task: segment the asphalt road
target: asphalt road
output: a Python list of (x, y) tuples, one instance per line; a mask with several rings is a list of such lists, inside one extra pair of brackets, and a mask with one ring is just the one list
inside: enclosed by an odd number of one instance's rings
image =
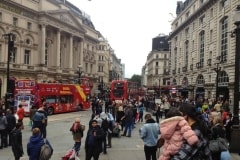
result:
[[(71, 149), (74, 143), (72, 139), (71, 131), (70, 133), (69, 129), (73, 122), (76, 117), (80, 117), (81, 123), (86, 125), (86, 129), (84, 133), (86, 134), (91, 114), (91, 111), (82, 111), (78, 112), (74, 112), (70, 113), (60, 114), (49, 116), (47, 131), (47, 138), (51, 143), (54, 149), (54, 153), (51, 160), (61, 160), (61, 157), (70, 149)], [(119, 137), (121, 138), (114, 137), (112, 140), (112, 148), (109, 148), (106, 155), (101, 154), (99, 160), (145, 160), (143, 148), (143, 143), (139, 136), (138, 130), (144, 123), (137, 123), (132, 133), (132, 138), (126, 137)], [(26, 149), (27, 144), (28, 140), (31, 135), (31, 128), (28, 124), (29, 120), (27, 116), (24, 120), (25, 127), (23, 131), (22, 130), (23, 136), (24, 157), (21, 158), (21, 160), (28, 160)], [(10, 147), (0, 150), (0, 160), (14, 160), (13, 154)], [(80, 152), (80, 159), (84, 160), (85, 158), (84, 146), (85, 140), (85, 135), (84, 135)], [(232, 160), (239, 160), (240, 158), (239, 154), (232, 154)]]

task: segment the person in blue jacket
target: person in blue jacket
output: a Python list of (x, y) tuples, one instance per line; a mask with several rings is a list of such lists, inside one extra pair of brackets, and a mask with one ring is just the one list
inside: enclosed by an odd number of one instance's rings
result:
[(160, 133), (160, 131), (159, 124), (155, 122), (150, 114), (146, 114), (144, 118), (145, 118), (146, 122), (140, 129), (139, 132), (140, 138), (143, 140), (144, 144), (144, 148), (145, 156), (146, 160), (157, 160), (156, 156), (157, 146), (158, 137)]
[[(31, 136), (27, 145), (27, 153), (29, 157), (29, 160), (38, 160), (40, 156), (40, 154), (41, 148), (44, 143), (44, 139), (41, 135), (40, 129), (38, 128), (33, 128), (32, 131), (32, 136)], [(53, 153), (53, 149), (48, 140), (46, 140), (46, 144), (48, 144), (52, 150)]]

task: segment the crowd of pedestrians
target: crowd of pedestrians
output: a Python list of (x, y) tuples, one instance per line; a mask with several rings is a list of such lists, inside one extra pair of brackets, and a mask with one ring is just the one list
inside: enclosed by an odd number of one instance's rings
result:
[[(230, 160), (231, 158), (228, 150), (223, 150), (220, 152), (212, 152), (209, 147), (209, 142), (220, 137), (226, 139), (226, 143), (230, 143), (231, 139), (232, 114), (231, 114), (228, 101), (222, 102), (217, 100), (216, 104), (210, 103), (206, 100), (194, 102), (184, 100), (179, 103), (171, 103), (167, 97), (163, 97), (160, 102), (151, 104), (153, 107), (149, 107), (145, 98), (137, 100), (129, 100), (123, 99), (121, 103), (113, 100), (106, 103), (96, 98), (92, 102), (92, 114), (89, 120), (89, 126), (86, 135), (85, 146), (86, 160), (99, 160), (100, 153), (107, 154), (110, 147), (112, 149), (112, 138), (117, 135), (132, 138), (132, 132), (137, 124), (141, 125), (139, 132), (139, 138), (143, 139), (144, 147), (144, 151), (146, 160), (176, 160), (183, 159), (206, 160)], [(15, 158), (17, 160), (23, 155), (22, 136), (24, 111), (20, 105), (16, 113), (17, 117), (8, 109), (7, 111), (0, 110), (0, 127), (1, 143), (0, 150), (5, 147), (12, 146), (12, 150)], [(32, 134), (27, 145), (27, 153), (30, 160), (34, 160), (39, 159), (41, 147), (45, 142), (51, 145), (47, 138), (47, 131), (46, 129), (48, 120), (47, 109), (44, 102), (40, 108), (32, 107), (30, 111), (30, 124), (32, 127)], [(82, 143), (82, 138), (84, 135), (85, 125), (81, 124), (80, 118), (76, 118), (69, 130), (72, 134), (74, 143), (72, 150), (78, 156)], [(164, 143), (162, 148), (162, 152), (158, 158), (156, 155), (157, 147), (157, 143), (160, 138)], [(152, 109), (146, 112), (150, 108)]]
[[(232, 159), (228, 150), (224, 150), (217, 152), (213, 152), (209, 147), (209, 143), (211, 140), (215, 140), (219, 137), (225, 139), (228, 146), (231, 141), (232, 114), (231, 114), (228, 101), (222, 102), (218, 100), (215, 104), (211, 101), (205, 100), (199, 100), (194, 102), (187, 99), (178, 101), (178, 103), (172, 102), (166, 97), (162, 97), (160, 103), (154, 103), (149, 107), (146, 99), (132, 100), (124, 100), (120, 103), (114, 102), (116, 101), (108, 102), (103, 112), (103, 103), (101, 100), (97, 100), (93, 103), (92, 114), (92, 120), (96, 120), (97, 124), (103, 131), (103, 137), (111, 135), (114, 128), (118, 127), (122, 132), (121, 136), (131, 137), (136, 123), (143, 123), (139, 133), (140, 138), (144, 141), (144, 149), (146, 160), (153, 160), (157, 159), (162, 160), (188, 159), (201, 160), (228, 160)], [(157, 141), (160, 139), (164, 140), (164, 144), (162, 148), (162, 152), (159, 157), (156, 157), (157, 145)], [(104, 117), (110, 122), (107, 126), (112, 128), (104, 129), (103, 124)], [(103, 154), (107, 154), (106, 147), (102, 147)], [(103, 144), (111, 144), (111, 139), (109, 143), (107, 143), (105, 138), (103, 138)], [(148, 113), (144, 115), (145, 109), (148, 109)], [(110, 121), (109, 117), (113, 117)]]
[[(16, 108), (9, 107), (5, 108), (1, 105), (0, 112), (0, 138), (1, 142), (0, 145), (0, 149), (2, 149), (6, 148), (10, 146), (12, 147), (12, 151), (15, 158), (15, 160), (18, 160), (24, 155), (22, 141), (22, 132), (21, 132), (24, 128), (23, 120), (25, 117), (25, 112), (22, 105), (21, 104)], [(30, 122), (32, 122), (28, 124), (32, 127), (32, 135), (29, 139), (29, 141), (27, 145), (27, 155), (29, 156), (29, 160), (38, 160), (40, 156), (40, 154), (41, 148), (44, 143), (47, 143), (51, 148), (53, 153), (53, 149), (49, 141), (46, 139), (47, 133), (46, 129), (47, 125), (47, 109), (45, 103), (43, 103), (43, 105), (39, 108), (32, 107), (30, 110)]]
[[(161, 99), (161, 103), (154, 104), (153, 113), (157, 122), (160, 128), (160, 139), (164, 139), (164, 144), (162, 152), (158, 160), (172, 159), (171, 160), (187, 159), (202, 160), (200, 159), (209, 160), (230, 160), (231, 158), (230, 154), (228, 149), (222, 150), (217, 152), (213, 152), (209, 146), (210, 141), (216, 140), (220, 137), (224, 139), (227, 146), (231, 141), (232, 112), (230, 112), (229, 101), (223, 101), (218, 100), (215, 104), (208, 100), (198, 99), (196, 102), (190, 101), (187, 99), (181, 100), (177, 103), (171, 103), (167, 96)], [(146, 155), (146, 160), (155, 160), (155, 157), (149, 159)], [(159, 119), (163, 119), (160, 122)]]

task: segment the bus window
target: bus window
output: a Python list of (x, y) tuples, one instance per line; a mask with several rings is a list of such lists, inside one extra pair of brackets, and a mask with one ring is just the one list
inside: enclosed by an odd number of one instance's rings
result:
[(60, 98), (60, 103), (73, 103), (73, 95), (61, 95)]
[(56, 103), (57, 101), (57, 100), (55, 95), (51, 95), (53, 96), (49, 96), (45, 97), (46, 104), (47, 103)]

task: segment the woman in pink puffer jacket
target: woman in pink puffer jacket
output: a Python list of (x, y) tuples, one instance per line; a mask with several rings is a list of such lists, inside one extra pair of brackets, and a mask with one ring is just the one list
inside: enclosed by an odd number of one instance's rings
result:
[(195, 133), (191, 128), (187, 121), (182, 116), (180, 112), (177, 108), (171, 108), (167, 114), (167, 119), (163, 120), (160, 124), (160, 128), (161, 138), (165, 139), (163, 151), (160, 157), (159, 156), (159, 160), (169, 160), (171, 156), (172, 155), (176, 154), (180, 149), (185, 139), (189, 145), (192, 145), (197, 144), (198, 140), (198, 138)]

